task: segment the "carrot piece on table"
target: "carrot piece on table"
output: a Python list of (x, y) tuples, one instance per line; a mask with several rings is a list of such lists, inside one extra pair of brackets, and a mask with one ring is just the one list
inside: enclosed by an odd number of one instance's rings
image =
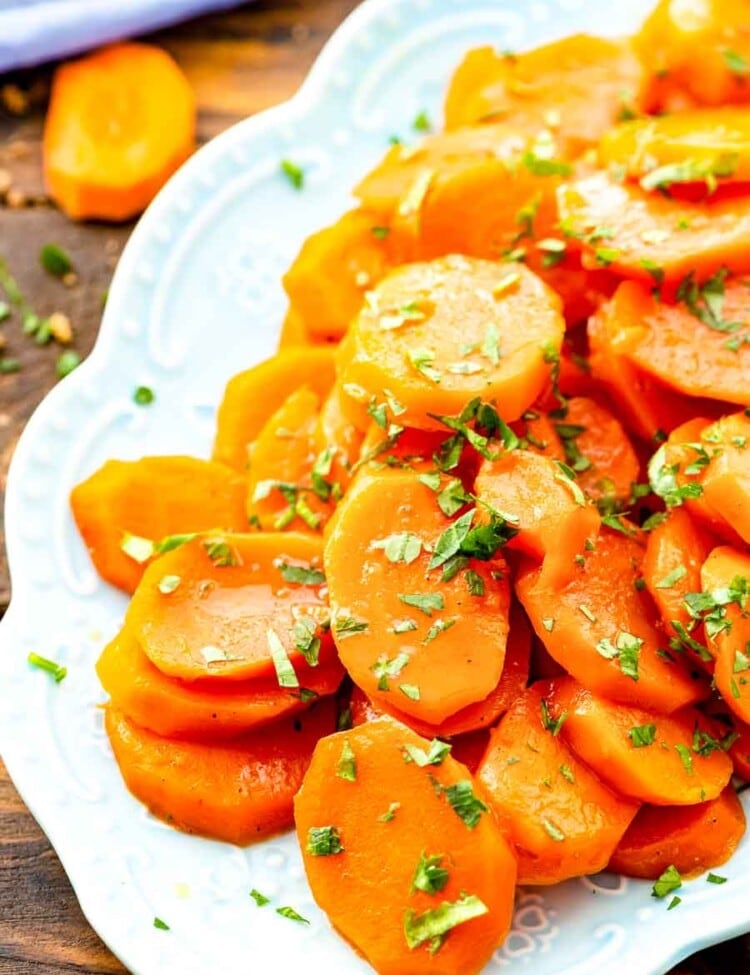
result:
[(724, 521), (727, 527), (738, 534), (745, 543), (750, 543), (750, 418), (743, 412), (724, 417), (702, 431), (701, 440), (705, 454), (700, 455), (703, 460), (707, 454), (710, 459), (701, 471), (699, 481), (702, 487), (701, 498), (707, 508)]
[(557, 723), (549, 717), (544, 701), (551, 690), (550, 682), (541, 682), (532, 686), (515, 703), (492, 732), (489, 746), (477, 774), (502, 827), (517, 849), (519, 867), (519, 883), (549, 885), (604, 869), (621, 838), (637, 811), (638, 804), (613, 793), (577, 758), (560, 737)]
[(155, 815), (181, 830), (240, 845), (244, 845), (290, 828), (293, 823), (293, 796), (300, 786), (318, 740), (334, 731), (336, 722), (335, 705), (329, 700), (320, 702), (309, 710), (248, 733), (230, 742), (210, 744), (165, 738), (139, 727), (114, 707), (108, 706), (105, 713), (105, 727), (124, 781), (131, 793)]
[(384, 718), (320, 741), (295, 802), (295, 820), (307, 878), (316, 902), (328, 915), (334, 928), (382, 975), (477, 975), (509, 930), (512, 917), (516, 872), (515, 857), (466, 768), (448, 754), (449, 746), (428, 742), (397, 722)]
[(631, 179), (639, 180), (645, 189), (657, 189), (665, 181), (669, 183), (707, 182), (706, 193), (710, 193), (716, 183), (750, 181), (750, 124), (746, 110), (730, 106), (712, 109), (700, 109), (652, 118), (627, 121), (605, 133), (599, 145), (600, 160), (604, 165), (623, 167)]
[(643, 806), (618, 845), (609, 864), (610, 870), (633, 877), (657, 880), (668, 867), (674, 867), (681, 876), (689, 878), (722, 865), (732, 856), (745, 832), (746, 824), (744, 810), (733, 787), (728, 786), (717, 799), (691, 806), (671, 807)]
[(375, 703), (392, 702), (402, 712), (436, 726), (470, 704), (486, 699), (499, 684), (506, 652), (510, 595), (507, 568), (499, 551), (509, 532), (500, 518), (487, 525), (475, 524), (475, 508), (449, 519), (441, 512), (435, 492), (411, 473), (401, 472), (385, 476), (363, 475), (357, 478), (339, 506), (326, 537), (324, 561), (332, 615), (332, 630), (341, 659), (353, 680)]
[(217, 428), (213, 451), (213, 459), (243, 472), (248, 468), (248, 446), (254, 441), (269, 418), (297, 388), (306, 384), (322, 398), (327, 396), (335, 380), (334, 356), (333, 349), (325, 347), (287, 348), (272, 358), (236, 375), (229, 380), (217, 416)]
[(445, 104), (446, 128), (452, 129), (458, 126), (505, 119), (514, 127), (551, 131), (564, 147), (566, 157), (572, 158), (596, 143), (602, 134), (624, 114), (640, 108), (644, 71), (627, 42), (576, 34), (519, 54), (499, 54), (488, 48), (477, 48), (468, 53), (452, 77)]
[(516, 420), (539, 394), (550, 372), (549, 362), (559, 353), (564, 327), (557, 297), (532, 273), (519, 264), (511, 269), (489, 262), (454, 256), (427, 263), (407, 265), (391, 273), (374, 291), (352, 327), (348, 340), (339, 350), (338, 363), (342, 384), (358, 386), (382, 402), (387, 391), (404, 406), (399, 425), (438, 430), (442, 424), (435, 414), (460, 414), (469, 400), (476, 397), (501, 402), (504, 420)]
[(560, 734), (577, 755), (611, 788), (632, 799), (657, 805), (689, 805), (716, 798), (729, 783), (732, 775), (732, 763), (720, 740), (715, 737), (716, 725), (692, 707), (671, 715), (660, 715), (639, 707), (615, 704), (588, 691), (570, 677), (554, 681), (547, 707), (552, 719), (561, 723)]
[(598, 174), (564, 185), (558, 190), (558, 202), (562, 224), (571, 245), (577, 241), (582, 248), (583, 266), (593, 268), (605, 266), (619, 274), (653, 284), (655, 280), (677, 283), (691, 273), (702, 282), (726, 265), (739, 273), (750, 269), (750, 255), (746, 243), (750, 229), (750, 194), (711, 198), (703, 202), (689, 202), (646, 191), (634, 184), (615, 181), (605, 173)]
[[(636, 588), (644, 551), (637, 540), (619, 532), (603, 529), (592, 550), (584, 552), (583, 562), (572, 579), (563, 587), (545, 584), (537, 568), (523, 567), (516, 581), (517, 594), (537, 634), (553, 658), (581, 683), (595, 693), (618, 703), (637, 706), (661, 713), (670, 713), (705, 698), (707, 688), (699, 674), (689, 671), (677, 656), (663, 655), (665, 640), (659, 628), (656, 611), (648, 595)], [(625, 530), (633, 530), (623, 522)]]
[(329, 615), (324, 594), (325, 579), (321, 564), (321, 543), (315, 536), (295, 533), (248, 535), (203, 535), (174, 548), (148, 567), (126, 613), (127, 626), (153, 664), (167, 676), (190, 680), (207, 678), (235, 681), (277, 674), (279, 685), (302, 693), (294, 666), (306, 659), (314, 660)]
[(665, 76), (671, 84), (683, 87), (699, 104), (720, 105), (729, 102), (745, 102), (750, 100), (750, 91), (746, 83), (747, 65), (750, 60), (750, 35), (748, 31), (747, 7), (744, 0), (701, 0), (686, 5), (672, 0), (660, 0), (634, 39), (635, 47), (643, 61), (657, 77)]
[(643, 563), (643, 579), (660, 612), (663, 624), (669, 633), (673, 630), (672, 620), (686, 628), (692, 627), (694, 621), (684, 601), (686, 594), (701, 591), (700, 571), (714, 544), (710, 535), (683, 507), (673, 507), (665, 519), (653, 527), (649, 533)]
[(481, 503), (502, 514), (519, 532), (511, 541), (512, 546), (542, 561), (542, 576), (549, 586), (563, 584), (576, 573), (576, 557), (581, 557), (587, 542), (591, 544), (598, 534), (601, 521), (597, 508), (586, 498), (565, 464), (526, 450), (512, 450), (495, 460), (486, 460), (481, 467), (475, 483), (475, 491)]
[(722, 545), (712, 551), (701, 570), (703, 597), (699, 607), (708, 641), (716, 660), (714, 682), (726, 704), (741, 721), (750, 722), (750, 596), (750, 556)]
[(236, 737), (250, 730), (306, 708), (311, 700), (335, 693), (344, 675), (330, 641), (322, 642), (318, 666), (311, 666), (305, 661), (295, 661), (295, 669), (300, 685), (308, 692), (303, 696), (298, 688), (281, 687), (275, 675), (250, 680), (225, 683), (209, 680), (187, 682), (167, 677), (148, 660), (130, 631), (126, 628), (106, 646), (96, 665), (97, 674), (115, 709), (123, 712), (132, 722), (161, 736), (208, 741), (218, 741)]
[(247, 525), (244, 504), (247, 487), (244, 479), (224, 465), (184, 456), (155, 456), (132, 461), (110, 460), (84, 481), (73, 487), (70, 498), (73, 516), (99, 575), (106, 581), (128, 592), (133, 592), (143, 574), (146, 564), (154, 554), (153, 545), (174, 534), (210, 530), (242, 530)]
[(299, 316), (308, 335), (317, 339), (341, 338), (360, 309), (366, 291), (383, 278), (394, 262), (390, 254), (390, 227), (376, 214), (354, 209), (343, 215), (338, 221), (307, 238), (299, 254), (282, 280), (290, 301), (292, 314)]
[(636, 282), (623, 282), (615, 295), (608, 324), (610, 339), (618, 354), (665, 385), (691, 397), (705, 397), (743, 405), (750, 400), (748, 389), (750, 382), (750, 345), (745, 344), (750, 316), (750, 292), (747, 279), (727, 277), (723, 271), (702, 285), (684, 281), (678, 292), (681, 299), (675, 303), (654, 295), (651, 290)]
[(167, 52), (152, 45), (120, 42), (56, 68), (44, 130), (43, 157), (45, 181), (51, 196), (68, 216), (74, 219), (128, 220), (142, 211), (174, 172), (195, 150), (196, 107), (194, 95), (184, 74)]

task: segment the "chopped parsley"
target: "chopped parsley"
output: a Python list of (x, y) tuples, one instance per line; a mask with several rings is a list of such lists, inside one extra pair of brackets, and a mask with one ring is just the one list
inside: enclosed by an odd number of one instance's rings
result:
[(706, 881), (711, 884), (720, 885), (726, 883), (728, 878), (709, 872), (706, 877)]
[(629, 730), (628, 734), (634, 748), (638, 748), (650, 746), (655, 742), (656, 736), (656, 725), (652, 723), (641, 726), (634, 726)]
[(687, 570), (684, 565), (679, 565), (660, 580), (655, 583), (655, 588), (660, 589), (671, 589), (673, 586), (687, 575)]
[(337, 855), (344, 852), (344, 848), (341, 842), (339, 831), (335, 826), (323, 826), (321, 827), (312, 827), (308, 829), (306, 848), (307, 852), (315, 856), (324, 856)]
[(542, 727), (554, 737), (559, 734), (568, 716), (569, 711), (565, 710), (556, 720), (552, 718), (549, 712), (547, 701), (543, 699), (541, 702), (541, 719)]
[(55, 277), (62, 278), (74, 270), (73, 262), (67, 252), (57, 245), (52, 243), (47, 243), (41, 248), (39, 256), (40, 263), (44, 270)]
[(433, 367), (435, 357), (435, 353), (426, 349), (411, 349), (408, 353), (409, 360), (413, 367), (428, 379), (435, 384), (440, 384), (442, 381), (442, 373)]
[(421, 133), (429, 133), (432, 129), (432, 124), (428, 114), (425, 110), (421, 110), (416, 116), (412, 124), (414, 131)]
[(725, 49), (722, 53), (722, 57), (727, 68), (730, 72), (740, 78), (744, 78), (750, 75), (750, 64), (744, 56), (737, 52), (731, 49)]
[(28, 654), (27, 660), (30, 665), (46, 672), (50, 674), (58, 685), (67, 675), (67, 668), (49, 659), (32, 652)]
[(483, 801), (475, 795), (471, 781), (464, 780), (447, 787), (443, 790), (447, 800), (455, 812), (463, 821), (469, 829), (474, 829), (480, 821), (482, 813), (490, 812)]
[(399, 690), (410, 700), (415, 701), (419, 701), (421, 697), (421, 693), (419, 687), (416, 685), (404, 683), (399, 684)]
[(342, 748), (341, 755), (337, 764), (336, 776), (346, 781), (355, 782), (357, 777), (357, 772), (356, 757), (349, 741), (345, 738)]
[(404, 919), (404, 933), (408, 947), (413, 950), (427, 943), (430, 953), (434, 954), (441, 948), (448, 933), (457, 926), (488, 913), (488, 907), (476, 896), (463, 893), (456, 902), (443, 901), (438, 907), (418, 915), (412, 908), (407, 910)]
[(378, 821), (385, 823), (393, 821), (397, 812), (400, 807), (400, 802), (391, 802), (388, 809), (385, 813), (378, 817)]
[(689, 748), (683, 744), (676, 744), (674, 747), (678, 754), (685, 770), (687, 774), (692, 776), (694, 774), (693, 759)]
[(271, 627), (267, 629), (267, 643), (277, 677), (277, 681), (280, 687), (289, 688), (299, 688), (299, 681), (287, 652), (278, 635)]
[(303, 168), (299, 165), (288, 159), (283, 159), (280, 164), (280, 168), (282, 173), (287, 179), (293, 188), (298, 191), (303, 188), (305, 180), (305, 173)]
[(309, 924), (310, 922), (291, 907), (287, 906), (276, 908), (276, 913), (283, 917), (302, 924)]
[(410, 658), (408, 654), (404, 653), (400, 653), (394, 658), (389, 660), (385, 655), (381, 655), (371, 669), (378, 681), (377, 688), (381, 691), (389, 691), (388, 679), (399, 676), (402, 671), (409, 662)]
[(269, 898), (254, 888), (249, 892), (249, 896), (254, 900), (255, 904), (259, 907), (263, 907), (270, 903), (270, 898)]
[(682, 879), (680, 874), (674, 866), (670, 865), (653, 884), (652, 891), (652, 896), (659, 899), (663, 899), (682, 887)]
[(443, 610), (445, 607), (444, 598), (441, 592), (433, 593), (398, 594), (398, 599), (404, 604), (418, 609), (430, 618), (434, 610)]
[(546, 818), (543, 818), (541, 822), (543, 828), (549, 837), (555, 842), (564, 842), (565, 838), (565, 835), (561, 829)]
[(309, 617), (301, 617), (294, 623), (293, 634), (295, 642), (295, 647), (303, 656), (308, 665), (314, 667), (318, 665), (321, 645), (321, 640), (317, 633), (318, 626), (315, 620)]
[(428, 856), (422, 852), (412, 880), (412, 892), (419, 890), (432, 895), (441, 892), (447, 884), (449, 879), (449, 871), (441, 866), (442, 854)]
[(423, 645), (429, 644), (444, 632), (454, 626), (458, 620), (454, 619), (447, 619), (449, 620), (438, 619), (429, 629), (425, 637), (422, 641)]
[(212, 563), (217, 567), (234, 567), (238, 565), (240, 561), (238, 555), (226, 541), (222, 538), (213, 538), (203, 540), (201, 544)]
[(153, 927), (158, 930), (165, 931), (171, 931), (170, 926), (159, 917), (154, 917), (153, 922)]
[(181, 577), (178, 575), (164, 575), (158, 583), (158, 588), (161, 593), (165, 595), (168, 595), (174, 592), (179, 586), (181, 582)]
[(136, 387), (133, 393), (133, 402), (139, 406), (146, 406), (152, 404), (155, 399), (155, 393), (149, 386), (141, 385)]
[(438, 765), (442, 764), (445, 758), (450, 754), (452, 746), (448, 743), (436, 738), (430, 742), (429, 750), (425, 752), (425, 750), (413, 745), (404, 745), (404, 761), (408, 763), (414, 763), (420, 768), (428, 766)]
[(671, 185), (705, 181), (708, 191), (713, 193), (717, 184), (717, 179), (731, 177), (737, 169), (738, 157), (737, 153), (722, 153), (714, 159), (702, 161), (691, 160), (663, 165), (652, 170), (640, 179), (640, 185), (644, 190), (651, 191), (656, 189), (666, 191)]
[(423, 544), (422, 540), (418, 535), (408, 532), (400, 532), (388, 536), (382, 539), (373, 540), (370, 544), (370, 548), (382, 550), (389, 561), (395, 564), (401, 563), (410, 564), (416, 560), (421, 553)]
[(56, 373), (59, 379), (64, 378), (77, 368), (80, 364), (82, 360), (79, 354), (73, 350), (69, 349), (61, 353), (58, 358), (56, 364)]
[(361, 633), (367, 630), (369, 625), (367, 621), (359, 620), (353, 617), (336, 617), (334, 625), (334, 629), (337, 636), (344, 638)]
[(317, 568), (310, 566), (302, 566), (292, 565), (285, 562), (282, 562), (277, 566), (284, 580), (291, 583), (307, 586), (314, 586), (323, 584), (326, 580), (324, 572)]

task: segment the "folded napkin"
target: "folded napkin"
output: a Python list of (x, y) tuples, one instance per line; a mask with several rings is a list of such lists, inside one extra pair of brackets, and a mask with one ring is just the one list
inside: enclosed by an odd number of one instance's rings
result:
[(237, 4), (238, 0), (0, 0), (0, 72), (71, 55), (110, 41), (149, 31), (215, 9), (227, 8)]

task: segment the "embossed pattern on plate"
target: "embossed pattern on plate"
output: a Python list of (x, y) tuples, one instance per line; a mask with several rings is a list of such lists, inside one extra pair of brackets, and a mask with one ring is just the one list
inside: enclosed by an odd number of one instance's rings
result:
[[(97, 347), (87, 362), (54, 390), (34, 415), (16, 451), (7, 489), (6, 522), (14, 601), (0, 629), (0, 746), (9, 770), (28, 805), (49, 835), (71, 878), (88, 919), (113, 950), (136, 975), (288, 975), (304, 971), (351, 975), (371, 971), (332, 930), (311, 899), (294, 839), (289, 835), (243, 850), (175, 833), (147, 814), (126, 792), (110, 754), (97, 705), (103, 698), (92, 667), (99, 650), (121, 621), (126, 599), (97, 580), (67, 510), (68, 489), (107, 458), (183, 452), (208, 455), (214, 410), (228, 375), (272, 353), (285, 304), (279, 278), (304, 236), (347, 207), (347, 187), (380, 156), (390, 133), (409, 134), (411, 120), (425, 107), (436, 118), (448, 71), (471, 45), (492, 42), (499, 48), (522, 48), (577, 29), (612, 34), (633, 28), (651, 0), (624, 0), (617, 4), (572, 0), (367, 0), (330, 42), (300, 94), (292, 102), (234, 127), (198, 153), (161, 193), (135, 231), (118, 268)], [(750, 844), (744, 843), (726, 870), (730, 882), (720, 887), (699, 880), (686, 886), (680, 908), (667, 914), (665, 903), (652, 900), (647, 885), (607, 876), (571, 882), (553, 889), (520, 891), (513, 932), (488, 967), (487, 973), (561, 975), (658, 975), (691, 951), (750, 927)], [(24, 662), (31, 649), (65, 662), (70, 674), (59, 687)], [(301, 926), (252, 903), (252, 886), (311, 920)], [(288, 157), (309, 172), (304, 192), (297, 194), (279, 174), (279, 159)], [(132, 389), (140, 383), (154, 387), (157, 401), (146, 410), (132, 404)], [(152, 927), (156, 915), (171, 925), (168, 933)]]

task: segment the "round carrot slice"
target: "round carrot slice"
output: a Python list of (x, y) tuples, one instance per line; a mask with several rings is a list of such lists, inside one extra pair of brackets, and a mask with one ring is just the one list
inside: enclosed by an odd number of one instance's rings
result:
[(750, 620), (747, 610), (750, 597), (750, 556), (723, 545), (713, 550), (702, 567), (701, 573), (702, 589), (705, 595), (702, 613), (708, 615), (706, 633), (716, 658), (715, 683), (725, 702), (741, 721), (750, 723)]
[(713, 733), (717, 728), (693, 707), (668, 716), (655, 714), (637, 707), (615, 704), (595, 695), (569, 677), (555, 681), (548, 704), (551, 717), (561, 722), (561, 733), (566, 742), (597, 775), (612, 788), (631, 798), (657, 805), (689, 805), (716, 798), (729, 782), (732, 774), (732, 762)]
[(186, 682), (167, 677), (149, 661), (128, 629), (124, 629), (103, 651), (96, 666), (98, 676), (114, 707), (138, 725), (162, 736), (207, 741), (218, 741), (236, 737), (247, 731), (308, 707), (311, 700), (335, 693), (345, 674), (329, 639), (322, 643), (318, 663), (313, 667), (305, 661), (295, 663), (295, 670), (300, 684), (298, 688), (280, 687), (276, 675), (252, 680), (220, 683), (212, 680)]
[(429, 742), (387, 717), (320, 741), (295, 802), (295, 820), (307, 877), (315, 899), (336, 928), (381, 975), (476, 975), (510, 929), (516, 874), (514, 855), (466, 768), (447, 754), (450, 747)]
[(191, 680), (209, 677), (225, 680), (241, 680), (277, 674), (280, 686), (292, 689), (300, 687), (294, 665), (312, 655), (329, 616), (324, 593), (325, 578), (321, 566), (321, 546), (314, 536), (289, 533), (275, 534), (204, 536), (189, 541), (155, 561), (144, 575), (127, 611), (127, 625), (153, 664), (168, 676)]
[(614, 794), (577, 758), (560, 737), (558, 725), (550, 716), (544, 703), (551, 690), (549, 681), (532, 685), (515, 703), (492, 733), (489, 746), (477, 773), (503, 829), (515, 845), (519, 862), (519, 883), (547, 885), (604, 869), (638, 808), (638, 804)]
[(356, 480), (339, 506), (326, 538), (325, 561), (333, 623), (332, 628), (341, 659), (355, 683), (377, 702), (393, 702), (400, 711), (431, 724), (439, 724), (470, 704), (486, 699), (499, 683), (505, 658), (510, 594), (505, 563), (499, 553), (507, 525), (474, 526), (474, 508), (450, 520), (441, 511), (434, 491), (413, 474), (402, 472), (384, 476), (364, 475)]
[(453, 256), (427, 263), (407, 265), (391, 273), (372, 293), (350, 332), (350, 341), (338, 351), (341, 382), (358, 386), (382, 402), (388, 390), (405, 408), (399, 424), (424, 429), (438, 429), (441, 425), (435, 414), (458, 415), (473, 397), (501, 402), (504, 419), (517, 419), (541, 391), (550, 373), (549, 362), (559, 353), (564, 329), (559, 300), (540, 280), (523, 266), (505, 267), (486, 261)]
[(684, 877), (692, 877), (723, 864), (732, 856), (745, 832), (746, 824), (744, 810), (733, 787), (729, 786), (714, 800), (690, 806), (672, 807), (658, 807), (644, 806), (633, 821), (614, 853), (609, 865), (610, 869), (626, 876), (657, 880), (671, 865)]
[(332, 701), (328, 700), (301, 714), (286, 718), (223, 744), (209, 744), (165, 738), (139, 727), (112, 706), (106, 707), (105, 727), (124, 781), (131, 793), (155, 815), (179, 829), (240, 845), (244, 845), (290, 828), (293, 823), (293, 797), (301, 784), (317, 741), (335, 730), (336, 710)]

